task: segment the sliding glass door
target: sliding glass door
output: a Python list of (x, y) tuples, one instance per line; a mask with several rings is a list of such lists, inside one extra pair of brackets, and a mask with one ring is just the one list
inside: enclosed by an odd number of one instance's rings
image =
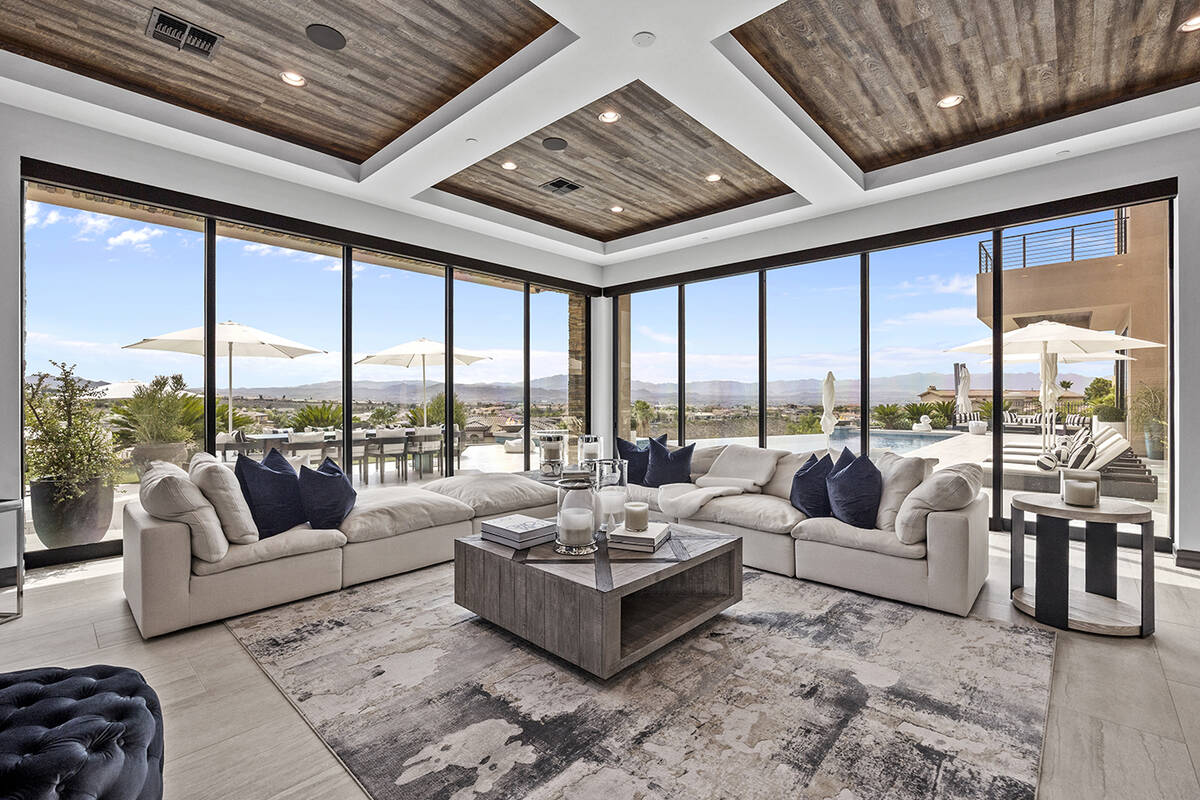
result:
[(759, 289), (757, 272), (727, 278), (689, 284), (685, 291), (685, 442), (705, 446), (733, 443), (757, 446), (759, 433), (758, 320)]
[(623, 296), (617, 299), (618, 351), (614, 356), (617, 363), (615, 417), (618, 437), (643, 441), (666, 434), (668, 442), (677, 443), (679, 424), (679, 352), (678, 323), (679, 289), (673, 287)]

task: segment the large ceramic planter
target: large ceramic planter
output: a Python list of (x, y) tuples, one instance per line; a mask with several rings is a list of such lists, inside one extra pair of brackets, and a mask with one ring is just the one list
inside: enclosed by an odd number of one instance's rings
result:
[(1151, 459), (1160, 460), (1164, 458), (1164, 447), (1163, 443), (1165, 436), (1165, 425), (1158, 421), (1152, 421), (1147, 424), (1144, 433), (1144, 439), (1146, 456)]
[(139, 476), (143, 473), (151, 461), (164, 461), (179, 465), (186, 464), (188, 452), (188, 444), (179, 442), (152, 442), (134, 445), (132, 449), (131, 458), (133, 465)]
[(1113, 430), (1124, 438), (1127, 438), (1127, 423), (1124, 421), (1102, 421), (1093, 416), (1093, 432), (1097, 433), (1101, 430), (1108, 428)]
[(102, 540), (112, 521), (114, 494), (112, 485), (98, 478), (85, 485), (82, 495), (61, 502), (56, 496), (57, 482), (53, 479), (44, 479), (30, 483), (31, 512), (35, 531), (38, 537), (48, 549), (92, 543)]

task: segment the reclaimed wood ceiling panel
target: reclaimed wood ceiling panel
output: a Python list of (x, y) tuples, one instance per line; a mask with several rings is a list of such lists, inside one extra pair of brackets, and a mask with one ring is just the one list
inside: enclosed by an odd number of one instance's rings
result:
[[(211, 61), (178, 51), (144, 35), (154, 2), (123, 2), (119, 0), (5, 0), (0, 18), (1, 48), (354, 162), (362, 162), (555, 25), (554, 20), (527, 0), (168, 0), (162, 10), (225, 37)], [(347, 47), (338, 51), (326, 51), (309, 41), (304, 30), (311, 23), (330, 24), (347, 37)], [(278, 77), (283, 70), (297, 71), (309, 81), (303, 89), (287, 86)]]
[[(787, 186), (641, 82), (635, 81), (497, 152), (438, 184), (435, 188), (602, 241), (608, 241), (790, 193)], [(538, 187), (561, 176), (583, 188), (558, 196)], [(566, 150), (550, 151), (541, 144), (548, 137), (566, 139)], [(612, 110), (622, 115), (613, 125), (598, 121), (599, 113)], [(723, 177), (719, 182), (708, 182), (705, 177), (715, 172)], [(519, 166), (510, 172), (500, 166), (508, 160)], [(613, 205), (625, 209), (620, 213), (611, 212)]]
[[(1195, 0), (855, 0), (790, 0), (732, 31), (734, 37), (862, 169), (873, 170), (1200, 79), (1200, 33), (1179, 33), (1178, 26), (1200, 10)], [(949, 110), (938, 109), (935, 101), (950, 94), (963, 94), (966, 102)]]

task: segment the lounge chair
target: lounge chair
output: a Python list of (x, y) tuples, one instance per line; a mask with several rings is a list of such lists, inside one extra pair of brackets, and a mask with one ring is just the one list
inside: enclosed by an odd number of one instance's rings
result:
[[(1078, 467), (1101, 472), (1101, 490), (1103, 495), (1149, 501), (1158, 499), (1158, 479), (1134, 453), (1129, 442), (1112, 428), (1104, 428), (1091, 440), (1096, 446), (1096, 453), (1089, 462)], [(1060, 483), (1059, 468), (1044, 470), (1036, 465), (1040, 447), (1037, 453), (1005, 451), (1003, 458), (1003, 488), (1017, 491), (1058, 492)], [(991, 457), (983, 461), (985, 486), (991, 481)]]

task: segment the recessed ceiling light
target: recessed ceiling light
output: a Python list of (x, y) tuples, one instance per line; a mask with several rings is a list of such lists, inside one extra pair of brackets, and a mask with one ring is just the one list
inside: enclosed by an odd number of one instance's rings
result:
[(1179, 26), (1178, 30), (1182, 32), (1192, 32), (1200, 29), (1200, 15), (1196, 15), (1188, 19)]
[(517, 169), (517, 164), (511, 161), (506, 161), (501, 164), (502, 168), (509, 171)]
[(965, 99), (963, 95), (959, 94), (954, 94), (952, 95), (948, 95), (938, 100), (936, 104), (939, 108), (946, 109), (955, 107), (961, 104)]
[(617, 122), (622, 116), (616, 111), (609, 110), (601, 113), (598, 116), (599, 121), (608, 124)]
[(473, 137), (470, 137), (465, 139), (465, 143), (470, 144), (474, 144), (478, 143), (478, 139)]
[(704, 178), (708, 182), (717, 182), (722, 180), (722, 176), (717, 173), (711, 173)]
[(287, 84), (294, 87), (301, 87), (305, 86), (307, 82), (305, 78), (297, 72), (291, 71), (284, 71), (279, 74), (280, 79)]
[(624, 209), (620, 205), (615, 205), (610, 208), (610, 212), (617, 213), (622, 213)]

